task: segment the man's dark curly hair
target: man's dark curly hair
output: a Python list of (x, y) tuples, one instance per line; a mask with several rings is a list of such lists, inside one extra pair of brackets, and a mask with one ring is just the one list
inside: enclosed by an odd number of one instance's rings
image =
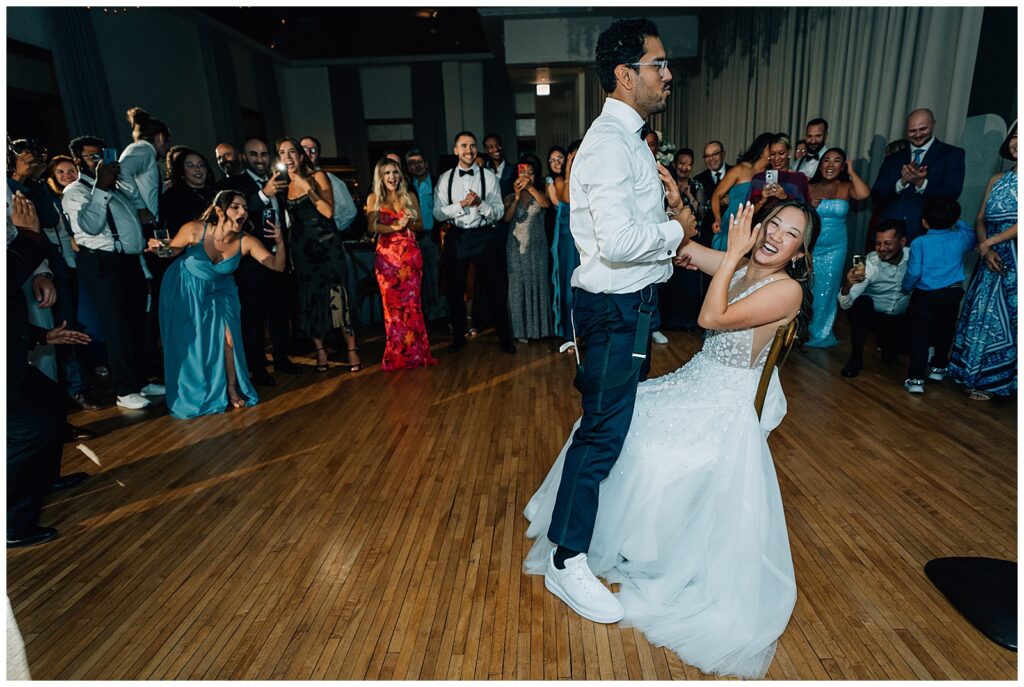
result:
[(656, 25), (646, 18), (619, 19), (601, 33), (597, 41), (595, 58), (597, 74), (602, 87), (608, 94), (616, 89), (615, 69), (618, 65), (639, 62), (645, 53), (644, 46), (646, 36), (659, 37)]

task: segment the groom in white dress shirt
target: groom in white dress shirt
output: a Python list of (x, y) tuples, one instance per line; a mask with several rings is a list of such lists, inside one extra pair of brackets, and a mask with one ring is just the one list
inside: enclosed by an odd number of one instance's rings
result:
[(649, 371), (650, 333), (658, 328), (656, 283), (667, 281), (673, 272), (672, 258), (696, 231), (694, 217), (680, 200), (678, 189), (667, 170), (657, 163), (639, 134), (647, 117), (666, 109), (672, 77), (663, 45), (654, 24), (646, 19), (618, 20), (601, 34), (596, 45), (596, 69), (607, 96), (603, 110), (587, 132), (575, 158), (570, 181), (570, 227), (582, 260), (571, 277), (574, 295), (572, 322), (580, 362), (574, 384), (582, 395), (583, 414), (565, 458), (548, 537), (556, 546), (550, 554), (544, 585), (580, 615), (596, 622), (613, 623), (623, 618), (623, 606), (589, 569), (587, 556), (597, 512), (599, 488), (617, 460), (631, 422), (637, 386)]

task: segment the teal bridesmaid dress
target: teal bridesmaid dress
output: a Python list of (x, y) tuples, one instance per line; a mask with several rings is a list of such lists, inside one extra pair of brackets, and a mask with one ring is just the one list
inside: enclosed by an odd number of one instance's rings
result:
[(229, 404), (225, 358), (226, 332), (230, 332), (238, 391), (248, 406), (258, 403), (258, 396), (249, 378), (242, 343), (240, 307), (236, 284), (232, 275), (242, 259), (241, 248), (232, 256), (215, 263), (210, 259), (202, 241), (188, 247), (183, 258), (172, 262), (164, 275), (161, 288), (159, 317), (164, 353), (166, 400), (171, 416), (182, 419), (225, 411)]
[(740, 206), (749, 199), (751, 192), (751, 181), (739, 183), (730, 188), (728, 193), (729, 203), (728, 207), (722, 216), (720, 233), (713, 235), (711, 247), (716, 250), (724, 251), (727, 247), (728, 235), (728, 230), (731, 221), (731, 217), (738, 214)]

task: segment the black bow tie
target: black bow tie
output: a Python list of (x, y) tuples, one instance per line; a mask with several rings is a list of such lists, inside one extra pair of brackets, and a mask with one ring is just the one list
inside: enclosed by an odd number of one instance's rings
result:
[(818, 154), (816, 153), (812, 154), (810, 153), (806, 153), (805, 155), (805, 159), (809, 159), (818, 160)]
[(474, 175), (474, 171), (473, 169), (467, 170), (463, 170), (459, 169), (458, 171), (460, 176), (460, 178), (467, 175), (472, 176)]

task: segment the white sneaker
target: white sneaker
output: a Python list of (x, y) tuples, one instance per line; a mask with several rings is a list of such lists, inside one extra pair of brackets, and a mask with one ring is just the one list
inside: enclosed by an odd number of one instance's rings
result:
[(140, 391), (141, 394), (147, 396), (160, 396), (165, 395), (165, 386), (159, 384), (151, 383), (143, 387)]
[(919, 379), (908, 379), (904, 381), (904, 386), (907, 391), (913, 394), (922, 394), (925, 392), (924, 385), (924, 381)]
[(928, 378), (934, 381), (943, 381), (945, 377), (947, 372), (947, 368), (930, 367), (928, 375)]
[(624, 608), (618, 600), (597, 578), (589, 569), (586, 554), (581, 553), (565, 562), (565, 569), (559, 571), (554, 564), (555, 549), (551, 550), (545, 576), (545, 587), (567, 604), (570, 608), (583, 617), (595, 622), (608, 624), (620, 621), (624, 615)]
[(654, 342), (660, 345), (665, 345), (669, 343), (669, 339), (660, 331), (654, 331), (652, 334), (652, 338)]
[(118, 396), (116, 404), (117, 406), (130, 409), (141, 409), (151, 404), (151, 401), (144, 396), (138, 393), (132, 393), (125, 396)]

